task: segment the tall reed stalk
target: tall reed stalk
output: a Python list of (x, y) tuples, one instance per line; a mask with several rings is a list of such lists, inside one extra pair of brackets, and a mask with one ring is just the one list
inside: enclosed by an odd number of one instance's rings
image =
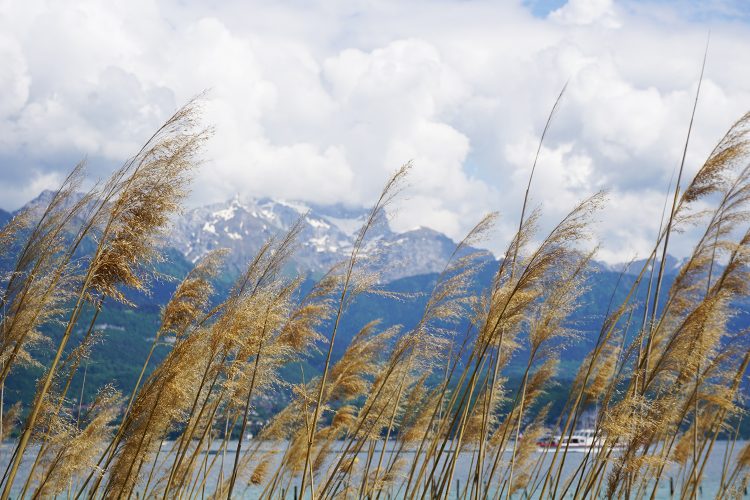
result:
[[(499, 262), (472, 248), (490, 232), (496, 215), (485, 216), (457, 246), (425, 296), (414, 325), (381, 327), (377, 318), (369, 318), (336, 357), (351, 303), (372, 293), (407, 302), (414, 297), (385, 291), (376, 272), (377, 241), (371, 234), (402, 187), (410, 164), (392, 174), (367, 216), (347, 259), (335, 265), (302, 295), (303, 277), (288, 273), (306, 217), (263, 244), (222, 299), (214, 303), (214, 286), (226, 251), (218, 250), (203, 257), (174, 289), (135, 383), (124, 396), (106, 385), (86, 407), (83, 395), (67, 396), (82, 363), (90, 387), (90, 346), (102, 338), (95, 328), (100, 312), (114, 300), (129, 308), (128, 290), (147, 292), (161, 249), (159, 238), (180, 206), (207, 132), (197, 127), (195, 102), (180, 110), (107, 181), (80, 195), (84, 167), (78, 165), (46, 204), (21, 214), (0, 230), (0, 248), (16, 257), (0, 294), (0, 434), (7, 436), (21, 409), (3, 412), (5, 385), (23, 364), (45, 367), (4, 475), (2, 498), (52, 496), (198, 498), (239, 497), (250, 487), (264, 499), (297, 493), (300, 498), (512, 498), (519, 495), (538, 497), (655, 497), (667, 476), (678, 479), (677, 492), (684, 497), (696, 497), (717, 442), (726, 431), (738, 440), (750, 334), (730, 321), (750, 292), (750, 112), (739, 119), (726, 133), (691, 180), (686, 182), (688, 150), (706, 60), (705, 55), (675, 185), (670, 184), (661, 224), (643, 265), (619, 273), (606, 311), (587, 343), (591, 347), (565, 391), (563, 410), (555, 415), (544, 399), (557, 380), (564, 349), (582, 338), (576, 322), (588, 289), (597, 244), (591, 241), (592, 227), (606, 200), (601, 192), (583, 200), (547, 232), (541, 232), (541, 209), (529, 209), (532, 182), (544, 141), (565, 89), (560, 93), (548, 117), (526, 187), (517, 228)], [(733, 460), (734, 441), (721, 458), (720, 498), (739, 492), (750, 476), (750, 448), (744, 446)], [(245, 440), (257, 402), (285, 390), (290, 399), (249, 444)], [(596, 442), (569, 473), (571, 438), (589, 410), (598, 409), (593, 430)], [(671, 234), (681, 231), (695, 240), (691, 251), (667, 287), (667, 261)], [(35, 354), (45, 340), (41, 327), (60, 317), (62, 333), (46, 361)], [(537, 442), (547, 431), (560, 434), (550, 454), (536, 456)], [(283, 379), (280, 373), (291, 367), (302, 374), (299, 385)], [(155, 364), (153, 354), (166, 338), (172, 339), (163, 360)], [(308, 362), (319, 354), (321, 371), (310, 376)], [(480, 274), (493, 273), (486, 290), (477, 286)], [(20, 477), (21, 463), (29, 463), (28, 476)]]

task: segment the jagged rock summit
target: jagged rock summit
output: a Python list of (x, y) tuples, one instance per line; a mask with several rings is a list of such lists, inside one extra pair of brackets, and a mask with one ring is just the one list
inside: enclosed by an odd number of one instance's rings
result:
[[(369, 209), (347, 207), (341, 204), (323, 205), (263, 198), (243, 198), (236, 196), (227, 201), (189, 209), (176, 218), (164, 246), (176, 248), (189, 261), (194, 262), (211, 250), (219, 248), (228, 248), (227, 264), (232, 272), (239, 272), (253, 258), (266, 240), (274, 236), (280, 237), (302, 218), (302, 228), (298, 240), (298, 247), (291, 260), (289, 271), (319, 275), (326, 272), (334, 265), (349, 257), (360, 229), (369, 215)], [(421, 228), (399, 233), (390, 228), (387, 218), (383, 216), (369, 230), (361, 256), (376, 266), (384, 283), (406, 277), (442, 271), (457, 244), (440, 232), (427, 228)], [(45, 191), (25, 206), (40, 215), (54, 194), (50, 191)], [(487, 259), (495, 259), (489, 251), (482, 251)]]
[[(299, 239), (299, 246), (292, 260), (295, 272), (324, 273), (333, 265), (349, 256), (360, 229), (369, 214), (367, 209), (348, 208), (341, 205), (318, 205), (265, 198), (257, 199), (243, 199), (236, 196), (229, 201), (191, 209), (176, 220), (171, 244), (193, 262), (214, 248), (230, 248), (229, 264), (238, 269), (254, 256), (264, 241), (271, 236), (283, 234), (301, 217), (303, 226)], [(383, 217), (369, 231), (363, 253), (364, 257), (377, 257), (383, 279), (389, 281), (403, 277), (442, 271), (456, 244), (442, 233), (426, 228), (420, 228), (401, 233), (393, 232)], [(486, 252), (488, 259), (493, 257)]]

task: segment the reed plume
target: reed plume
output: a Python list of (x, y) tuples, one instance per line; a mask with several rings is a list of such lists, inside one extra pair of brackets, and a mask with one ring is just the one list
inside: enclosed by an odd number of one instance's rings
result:
[[(4, 281), (5, 287), (0, 302), (3, 312), (0, 318), (0, 364), (2, 368), (0, 383), (6, 379), (11, 369), (18, 363), (29, 365), (35, 364), (28, 350), (47, 340), (40, 332), (40, 326), (59, 318), (64, 312), (62, 305), (71, 298), (73, 289), (80, 279), (77, 267), (72, 261), (75, 245), (69, 248), (69, 233), (75, 230), (76, 217), (82, 213), (93, 196), (91, 192), (77, 198), (77, 191), (80, 186), (84, 175), (83, 164), (79, 164), (69, 175), (58, 190), (52, 194), (49, 202), (39, 207), (36, 214), (32, 214), (30, 208), (18, 215), (4, 228), (1, 245), (10, 245), (11, 241), (20, 237), (22, 233), (28, 233), (18, 252), (13, 269)], [(38, 217), (33, 224), (34, 215)]]
[(114, 421), (119, 414), (122, 395), (111, 386), (106, 386), (100, 390), (89, 407), (87, 413), (79, 424), (85, 424), (79, 431), (77, 427), (69, 433), (57, 431), (48, 447), (48, 464), (44, 469), (41, 481), (33, 497), (55, 495), (69, 487), (69, 481), (80, 474), (96, 466), (96, 459), (112, 437)]
[[(374, 295), (400, 300), (408, 298), (382, 289), (376, 267), (378, 250), (370, 235), (401, 188), (409, 166), (399, 169), (388, 181), (357, 236), (348, 259), (332, 268), (303, 296), (303, 278), (287, 274), (305, 219), (264, 243), (220, 302), (211, 301), (226, 251), (207, 253), (177, 286), (161, 313), (161, 322), (135, 385), (125, 397), (106, 385), (88, 406), (67, 396), (75, 375), (103, 336), (96, 328), (98, 314), (112, 300), (130, 308), (129, 292), (148, 293), (170, 218), (179, 210), (208, 132), (198, 128), (195, 102), (178, 112), (107, 181), (80, 195), (84, 165), (77, 166), (58, 191), (31, 212), (22, 213), (0, 230), (0, 250), (14, 255), (11, 272), (1, 278), (0, 385), (22, 364), (45, 368), (5, 476), (3, 498), (8, 498), (31, 442), (39, 446), (20, 495), (54, 496), (77, 487), (77, 497), (228, 497), (256, 487), (264, 498), (277, 497), (299, 483), (300, 495), (322, 498), (395, 496), (448, 498), (463, 459), (469, 462), (462, 489), (455, 494), (476, 499), (514, 496), (653, 497), (667, 470), (684, 479), (678, 494), (695, 497), (715, 442), (742, 415), (742, 386), (750, 360), (747, 330), (737, 330), (733, 321), (750, 289), (750, 112), (731, 127), (683, 191), (683, 158), (665, 228), (660, 229), (653, 248), (619, 304), (620, 276), (601, 327), (569, 388), (566, 404), (556, 423), (561, 437), (548, 463), (532, 454), (548, 426), (550, 406), (539, 408), (557, 381), (562, 350), (582, 338), (573, 319), (581, 306), (592, 266), (591, 226), (605, 198), (601, 192), (577, 204), (549, 233), (540, 235), (541, 210), (528, 210), (530, 177), (520, 220), (487, 289), (476, 292), (477, 275), (490, 265), (485, 253), (470, 250), (490, 232), (496, 215), (485, 216), (458, 245), (437, 277), (415, 325), (382, 327), (376, 318), (361, 327), (338, 360), (332, 354), (352, 302)], [(590, 406), (602, 406), (594, 424), (595, 443), (571, 475), (565, 467), (571, 435)], [(670, 235), (676, 231), (696, 235), (696, 243), (666, 292), (662, 290)], [(260, 398), (291, 393), (290, 403), (269, 421), (250, 444), (244, 441)], [(750, 450), (744, 446), (733, 465), (726, 454), (721, 478), (722, 494), (740, 490), (750, 470)], [(51, 342), (41, 331), (49, 323), (62, 327), (49, 364), (35, 358), (34, 349)], [(323, 371), (305, 380), (306, 362), (315, 354), (323, 354)], [(7, 438), (22, 409), (18, 405), (2, 419), (2, 435)], [(169, 340), (165, 358), (149, 373), (155, 348)], [(282, 368), (300, 368), (302, 383), (284, 380)], [(83, 339), (69, 342), (85, 319)], [(279, 446), (269, 451), (260, 445), (269, 441)], [(94, 250), (81, 257), (84, 242)]]

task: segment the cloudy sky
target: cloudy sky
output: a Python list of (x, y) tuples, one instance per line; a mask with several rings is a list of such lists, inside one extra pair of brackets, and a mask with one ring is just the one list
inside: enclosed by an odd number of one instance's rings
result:
[(679, 162), (708, 33), (711, 38), (705, 77), (686, 168), (692, 174), (732, 122), (750, 108), (750, 8), (745, 1), (506, 0), (502, 1), (382, 1), (273, 2), (166, 0), (90, 1), (0, 0), (0, 207), (12, 211), (46, 188), (54, 188), (76, 161), (87, 156), (92, 178), (104, 176), (131, 154), (174, 109), (202, 90), (210, 89), (203, 119), (215, 128), (202, 171), (195, 177), (191, 205), (222, 201), (236, 194), (362, 205), (372, 201), (389, 172), (410, 159), (415, 167), (394, 223), (398, 230), (428, 225), (457, 239), (489, 210), (502, 213), (498, 232), (490, 245), (500, 249), (514, 227), (537, 142), (552, 103), (566, 80), (570, 83), (542, 153), (532, 191), (532, 204), (542, 207), (548, 224), (562, 216), (579, 199), (607, 187), (610, 199), (596, 232), (602, 241), (601, 260), (619, 261), (647, 251), (653, 240), (670, 176)]

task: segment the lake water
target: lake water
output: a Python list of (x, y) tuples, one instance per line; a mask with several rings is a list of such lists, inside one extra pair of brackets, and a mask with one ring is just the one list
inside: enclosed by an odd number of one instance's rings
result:
[[(719, 488), (723, 458), (728, 442), (719, 441), (715, 445), (712, 455), (708, 462), (701, 484), (700, 498), (715, 498)], [(449, 498), (457, 498), (457, 485), (463, 491), (467, 481), (472, 459), (471, 453), (462, 453), (458, 460)], [(680, 479), (666, 470), (657, 493), (657, 498), (666, 499), (679, 497)], [(31, 448), (27, 454), (14, 485), (14, 495), (18, 496), (25, 480), (36, 452), (38, 448)], [(585, 453), (569, 453), (565, 463), (563, 481), (575, 472), (586, 454)], [(263, 486), (251, 486), (246, 488), (238, 483), (235, 498), (255, 499), (259, 497)], [(259, 451), (280, 450), (279, 458), (283, 452), (286, 443), (258, 443), (247, 440), (242, 449), (259, 446)], [(209, 484), (212, 489), (218, 480), (220, 456), (216, 456), (218, 445), (209, 453), (208, 462), (217, 457), (216, 465), (210, 475)], [(0, 465), (5, 469), (9, 457), (13, 450), (13, 445), (5, 442), (0, 448)], [(231, 443), (224, 462), (224, 476), (231, 474), (233, 454), (237, 441)], [(543, 466), (551, 460), (552, 453), (539, 452), (538, 458), (543, 458)], [(675, 497), (670, 497), (670, 475), (673, 480), (676, 492)], [(737, 442), (734, 448), (734, 455), (740, 451), (745, 443)], [(193, 494), (195, 498), (202, 498), (200, 489), (196, 488)], [(291, 500), (294, 495), (292, 486), (285, 496)], [(364, 450), (360, 455), (360, 463), (367, 459)], [(172, 443), (165, 443), (163, 453), (168, 450)], [(513, 498), (526, 498), (521, 494), (516, 494)], [(395, 491), (389, 498), (399, 498)], [(269, 477), (275, 469), (271, 467)], [(414, 457), (413, 453), (404, 457)], [(730, 463), (734, 465), (734, 456)], [(67, 498), (64, 493), (60, 498)], [(388, 451), (386, 451), (386, 461), (388, 457)], [(565, 497), (573, 497), (570, 493)]]

